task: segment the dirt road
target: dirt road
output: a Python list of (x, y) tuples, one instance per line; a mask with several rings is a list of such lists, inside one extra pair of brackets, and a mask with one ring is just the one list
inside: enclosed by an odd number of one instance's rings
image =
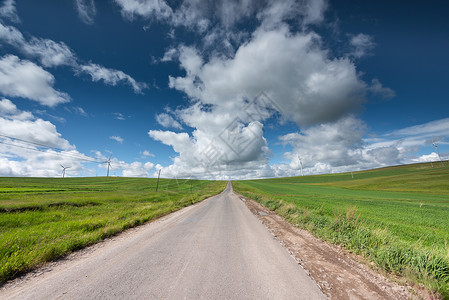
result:
[(263, 225), (233, 192), (230, 184), (223, 193), (152, 223), (126, 233), (116, 238), (93, 247), (36, 273), (8, 284), (0, 290), (0, 299), (53, 299), (58, 298), (81, 299), (117, 298), (124, 299), (255, 299), (324, 299), (324, 295), (315, 283)]

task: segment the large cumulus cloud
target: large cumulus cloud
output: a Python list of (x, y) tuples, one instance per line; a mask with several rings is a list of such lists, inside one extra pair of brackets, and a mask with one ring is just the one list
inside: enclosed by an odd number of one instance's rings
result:
[[(305, 130), (313, 125), (334, 123), (357, 111), (363, 102), (368, 85), (359, 78), (354, 63), (347, 58), (331, 58), (330, 54), (321, 45), (320, 37), (312, 32), (291, 33), (286, 25), (273, 29), (259, 28), (248, 42), (241, 45), (232, 57), (214, 56), (208, 58), (201, 55), (200, 50), (194, 47), (180, 46), (177, 50), (180, 67), (185, 71), (185, 76), (169, 77), (169, 86), (188, 95), (192, 102), (187, 108), (178, 109), (175, 113), (179, 121), (194, 129), (191, 137), (186, 132), (175, 134), (184, 137), (184, 143), (173, 144), (173, 133), (149, 131), (150, 137), (174, 148), (180, 155), (174, 159), (174, 164), (168, 169), (180, 173), (191, 173), (193, 165), (205, 165), (210, 172), (219, 172), (230, 178), (253, 176), (276, 176), (276, 170), (268, 165), (270, 151), (263, 133), (263, 123), (276, 115), (280, 123), (293, 122)], [(211, 163), (203, 152), (211, 145), (222, 155)], [(360, 143), (361, 134), (357, 134), (358, 140), (342, 144), (342, 148), (354, 144)], [(340, 157), (342, 164), (348, 157)], [(316, 133), (311, 128), (310, 137)], [(324, 140), (330, 136), (321, 136)], [(343, 149), (338, 153), (343, 155)]]

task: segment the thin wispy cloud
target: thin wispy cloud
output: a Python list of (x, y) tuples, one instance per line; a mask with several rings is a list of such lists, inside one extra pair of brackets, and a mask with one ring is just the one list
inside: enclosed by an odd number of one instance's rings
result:
[(136, 93), (142, 93), (144, 89), (148, 89), (148, 85), (146, 83), (138, 82), (129, 75), (122, 71), (103, 67), (97, 64), (90, 63), (90, 64), (80, 66), (79, 70), (83, 73), (90, 75), (93, 81), (103, 81), (105, 84), (115, 86), (122, 82), (131, 86)]
[(75, 6), (77, 10), (80, 20), (84, 23), (88, 25), (90, 25), (94, 24), (94, 19), (97, 13), (95, 4), (94, 0), (75, 0)]
[(120, 120), (122, 121), (126, 120), (126, 117), (121, 113), (113, 113), (114, 119)]
[(145, 149), (142, 153), (141, 151), (142, 157), (146, 158), (144, 157), (155, 157), (155, 155), (150, 152), (146, 150)]
[(155, 116), (158, 123), (162, 126), (166, 128), (169, 128), (182, 129), (182, 128), (181, 124), (177, 121), (170, 115), (166, 113), (162, 113)]
[(15, 0), (4, 0), (2, 5), (0, 7), (0, 18), (6, 19), (14, 23), (20, 23), (20, 18), (18, 17)]
[(348, 54), (356, 58), (360, 58), (369, 55), (371, 55), (374, 48), (375, 48), (375, 44), (374, 39), (372, 36), (366, 34), (360, 33), (359, 34), (350, 36), (350, 44), (353, 48), (351, 52)]
[(122, 137), (118, 136), (110, 136), (109, 138), (121, 144), (125, 141), (124, 140)]

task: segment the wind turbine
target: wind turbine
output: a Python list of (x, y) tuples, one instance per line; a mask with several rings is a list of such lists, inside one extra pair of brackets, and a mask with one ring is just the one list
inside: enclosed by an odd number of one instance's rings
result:
[(439, 153), (438, 146), (437, 142), (435, 141), (433, 141), (432, 145), (436, 148), (437, 154), (441, 163), (442, 163), (442, 161)]
[(301, 173), (302, 176), (304, 176), (303, 170), (303, 166), (301, 158), (299, 154), (297, 155), (298, 157), (298, 159), (300, 163)]
[(111, 158), (112, 154), (111, 154), (107, 161), (104, 163), (107, 163), (108, 164), (107, 169), (107, 175), (109, 178), (109, 170), (111, 166)]
[(65, 167), (61, 164), (59, 165), (63, 168), (62, 177), (63, 179), (65, 176), (65, 170), (71, 167)]

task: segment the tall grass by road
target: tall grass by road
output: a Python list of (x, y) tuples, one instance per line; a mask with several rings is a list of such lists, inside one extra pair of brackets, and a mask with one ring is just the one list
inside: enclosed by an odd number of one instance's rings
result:
[(234, 189), (239, 193), (257, 201), (286, 218), (291, 223), (306, 230), (323, 239), (343, 246), (349, 250), (362, 255), (384, 270), (402, 275), (412, 281), (424, 284), (428, 289), (439, 292), (445, 299), (449, 298), (449, 168), (438, 163), (433, 165), (429, 164), (408, 165), (360, 172), (326, 175), (243, 181), (234, 182)]
[(66, 178), (62, 179), (38, 178), (0, 178), (0, 283), (33, 269), (45, 262), (59, 258), (71, 252), (116, 234), (128, 228), (139, 225), (221, 192), (227, 183), (195, 180), (177, 180), (161, 179), (156, 193), (156, 179), (103, 177), (102, 178)]

